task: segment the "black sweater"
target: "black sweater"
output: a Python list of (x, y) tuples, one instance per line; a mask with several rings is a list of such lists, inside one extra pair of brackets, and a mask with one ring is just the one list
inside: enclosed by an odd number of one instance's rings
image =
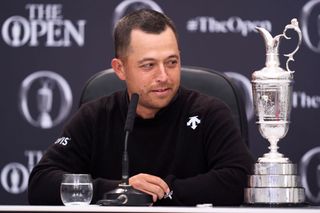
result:
[[(240, 133), (233, 120), (229, 109), (220, 100), (181, 88), (172, 102), (166, 107), (158, 112), (154, 119), (144, 119), (136, 116), (134, 129), (129, 138), (128, 149), (130, 164), (130, 176), (142, 173), (146, 173), (158, 176), (165, 180), (173, 192), (173, 199), (164, 199), (157, 201), (154, 205), (195, 205), (201, 203), (213, 203), (213, 205), (240, 205), (243, 200), (243, 189), (253, 161), (245, 143), (241, 140)], [(62, 135), (47, 151), (39, 163), (33, 170), (30, 176), (28, 194), (30, 204), (36, 204), (49, 205), (62, 204), (59, 191), (63, 173), (88, 173), (92, 175), (94, 192), (92, 204), (103, 197), (103, 193), (116, 188), (121, 179), (121, 162), (124, 139), (124, 126), (128, 104), (128, 98), (125, 90), (83, 105), (71, 120), (65, 127)], [(193, 125), (186, 125), (194, 115), (201, 121)]]

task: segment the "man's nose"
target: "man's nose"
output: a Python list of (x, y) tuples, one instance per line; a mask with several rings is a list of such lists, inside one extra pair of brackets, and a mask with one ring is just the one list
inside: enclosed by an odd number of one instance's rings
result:
[(156, 80), (159, 82), (166, 82), (168, 79), (168, 74), (165, 66), (164, 65), (160, 65), (158, 70)]

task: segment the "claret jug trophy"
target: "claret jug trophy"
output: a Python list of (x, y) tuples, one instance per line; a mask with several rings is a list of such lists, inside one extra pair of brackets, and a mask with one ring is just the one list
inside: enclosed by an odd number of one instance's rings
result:
[[(292, 163), (289, 159), (282, 154), (278, 152), (278, 143), (281, 138), (285, 137), (288, 131), (290, 120), (291, 102), (292, 96), (293, 72), (289, 68), (289, 62), (294, 61), (293, 56), (298, 50), (301, 43), (302, 36), (297, 19), (292, 19), (290, 24), (286, 25), (283, 33), (274, 37), (264, 28), (257, 27), (257, 30), (264, 39), (266, 48), (266, 63), (263, 69), (256, 71), (252, 74), (252, 89), (255, 112), (260, 134), (270, 143), (269, 152), (260, 157), (254, 165), (253, 170), (253, 174), (248, 177), (248, 185), (245, 189), (244, 200), (245, 205), (264, 206), (300, 206), (305, 205), (305, 194), (304, 189), (301, 185), (300, 178), (297, 173), (297, 165)], [(290, 39), (287, 35), (287, 30), (293, 30), (297, 32), (298, 36), (298, 44), (292, 53), (284, 55), (288, 58), (286, 64), (286, 71), (280, 67), (278, 51), (281, 38)]]

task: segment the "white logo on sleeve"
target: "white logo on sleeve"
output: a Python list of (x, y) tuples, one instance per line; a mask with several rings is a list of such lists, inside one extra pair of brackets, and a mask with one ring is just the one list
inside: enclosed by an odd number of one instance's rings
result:
[(187, 126), (190, 126), (193, 130), (197, 128), (198, 125), (196, 125), (201, 123), (201, 120), (197, 118), (199, 117), (197, 116), (191, 116), (193, 117), (189, 117), (189, 121), (187, 122)]
[(67, 145), (70, 140), (71, 142), (71, 138), (65, 137), (60, 137), (62, 138), (58, 138), (54, 143), (56, 144), (60, 144), (64, 146), (66, 146)]

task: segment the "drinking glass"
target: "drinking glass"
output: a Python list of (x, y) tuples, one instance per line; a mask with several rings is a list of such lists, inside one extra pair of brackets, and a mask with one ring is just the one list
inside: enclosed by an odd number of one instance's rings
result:
[(91, 176), (88, 174), (64, 174), (63, 177), (61, 184), (60, 191), (61, 199), (63, 203), (65, 206), (78, 205), (89, 205), (92, 199), (93, 193), (93, 188)]

